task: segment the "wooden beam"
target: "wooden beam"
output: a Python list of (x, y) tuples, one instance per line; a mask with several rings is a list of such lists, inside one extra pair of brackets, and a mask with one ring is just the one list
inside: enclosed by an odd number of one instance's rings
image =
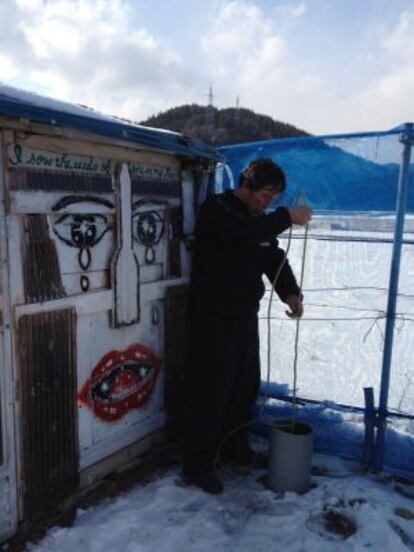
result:
[(131, 182), (127, 164), (123, 163), (116, 179), (116, 187), (117, 245), (117, 249), (111, 264), (112, 278), (114, 290), (114, 301), (112, 323), (116, 328), (138, 322), (140, 318), (140, 286), (139, 265), (134, 250), (132, 240)]
[(150, 151), (140, 151), (117, 145), (109, 145), (71, 139), (60, 137), (61, 138), (41, 135), (31, 135), (20, 131), (16, 133), (16, 142), (23, 147), (62, 154), (73, 154), (98, 157), (130, 162), (140, 164), (178, 169), (180, 168), (180, 161), (172, 155), (155, 153)]
[(0, 115), (0, 127), (11, 130), (20, 131), (28, 135), (37, 135), (47, 137), (64, 138), (71, 141), (90, 143), (94, 145), (105, 145), (114, 147), (127, 148), (132, 152), (141, 153), (151, 153), (156, 154), (162, 157), (169, 157), (174, 158), (178, 164), (180, 160), (173, 154), (169, 154), (162, 150), (150, 147), (125, 140), (116, 139), (97, 134), (64, 127), (56, 127), (49, 125), (38, 123), (34, 123), (27, 119), (10, 117)]

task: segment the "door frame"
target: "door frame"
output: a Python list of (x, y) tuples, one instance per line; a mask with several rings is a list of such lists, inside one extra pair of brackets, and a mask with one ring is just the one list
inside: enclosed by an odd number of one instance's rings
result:
[(13, 535), (17, 528), (19, 517), (17, 463), (16, 434), (17, 425), (16, 408), (16, 403), (18, 399), (18, 387), (14, 376), (12, 331), (13, 325), (10, 298), (9, 260), (9, 226), (6, 205), (6, 173), (7, 169), (5, 154), (5, 133), (0, 131), (0, 272), (2, 295), (2, 302), (0, 306), (2, 316), (0, 324), (0, 400), (1, 418), (0, 439), (2, 439), (3, 460), (0, 466), (0, 505), (5, 505), (8, 509), (8, 516), (0, 517), (0, 542)]

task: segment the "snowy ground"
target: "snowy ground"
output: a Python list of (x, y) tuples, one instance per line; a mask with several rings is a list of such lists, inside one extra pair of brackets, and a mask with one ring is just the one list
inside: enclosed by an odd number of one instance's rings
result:
[(325, 475), (312, 476), (313, 487), (305, 496), (292, 493), (276, 494), (265, 488), (259, 478), (266, 472), (257, 470), (247, 475), (223, 474), (225, 489), (223, 495), (208, 495), (195, 488), (182, 486), (178, 470), (168, 471), (148, 484), (86, 511), (79, 511), (73, 528), (53, 528), (39, 544), (27, 546), (31, 552), (177, 552), (259, 552), (263, 551), (306, 552), (356, 551), (369, 550), (385, 552), (414, 551), (414, 486), (382, 476), (370, 476), (358, 474), (358, 466), (333, 457), (314, 455), (314, 470)]

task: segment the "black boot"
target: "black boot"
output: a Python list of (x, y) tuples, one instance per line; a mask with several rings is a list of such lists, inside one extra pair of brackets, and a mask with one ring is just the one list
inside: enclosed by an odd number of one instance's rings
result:
[(207, 473), (195, 474), (183, 474), (183, 478), (186, 484), (197, 486), (205, 492), (212, 494), (220, 494), (223, 490), (223, 486), (219, 478), (215, 474), (214, 472), (205, 472)]

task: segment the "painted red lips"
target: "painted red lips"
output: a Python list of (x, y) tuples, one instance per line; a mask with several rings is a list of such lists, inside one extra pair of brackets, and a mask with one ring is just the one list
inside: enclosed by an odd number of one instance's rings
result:
[(141, 408), (152, 394), (160, 369), (161, 361), (152, 350), (140, 344), (134, 344), (123, 351), (114, 350), (108, 353), (101, 359), (94, 369), (90, 377), (85, 382), (78, 395), (79, 400), (93, 410), (97, 417), (105, 421), (115, 421), (123, 417), (129, 410)]

